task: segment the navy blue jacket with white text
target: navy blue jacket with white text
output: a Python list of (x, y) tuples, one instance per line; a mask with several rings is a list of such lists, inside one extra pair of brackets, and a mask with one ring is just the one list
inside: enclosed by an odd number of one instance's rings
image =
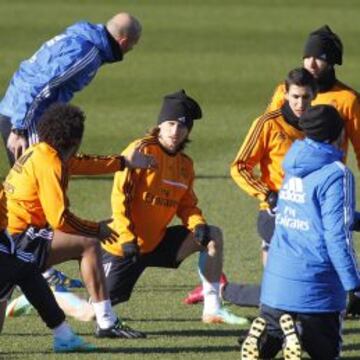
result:
[(5, 95), (0, 104), (0, 113), (10, 118), (13, 128), (22, 129), (27, 129), (30, 143), (38, 142), (36, 131), (36, 122), (47, 107), (51, 104), (57, 102), (68, 103), (73, 96), (74, 92), (81, 90), (92, 80), (100, 66), (104, 64), (122, 60), (121, 49), (111, 37), (104, 25), (91, 24), (87, 22), (80, 22), (68, 27), (65, 31), (46, 42), (41, 47), (31, 58), (22, 62), (19, 68), (13, 76)]
[(283, 185), (279, 193), (275, 230), (272, 240), (262, 282), (261, 303), (274, 308), (289, 311), (305, 313), (315, 313), (341, 311), (346, 307), (346, 291), (359, 287), (360, 281), (350, 228), (355, 217), (355, 194), (353, 174), (341, 161), (343, 153), (330, 144), (317, 142), (307, 139), (294, 142), (282, 163), (285, 174)]

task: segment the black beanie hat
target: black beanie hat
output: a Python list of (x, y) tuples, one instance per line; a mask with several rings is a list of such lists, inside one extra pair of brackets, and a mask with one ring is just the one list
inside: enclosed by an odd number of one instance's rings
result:
[(332, 31), (328, 25), (325, 25), (320, 28), (310, 33), (305, 45), (304, 50), (303, 58), (310, 57), (314, 57), (323, 60), (332, 65), (336, 64), (341, 65), (342, 63), (343, 46), (341, 41), (339, 37), (334, 33)]
[(193, 120), (200, 119), (202, 116), (202, 111), (199, 105), (195, 100), (188, 96), (183, 89), (174, 93), (164, 96), (163, 101), (162, 107), (159, 114), (158, 121), (158, 125), (164, 121), (175, 120), (185, 125), (188, 129), (190, 131), (193, 125)]
[(326, 142), (330, 143), (336, 140), (339, 136), (344, 125), (343, 121), (340, 115), (336, 109), (332, 106), (328, 105), (316, 105), (311, 107), (305, 111), (299, 120), (299, 125), (304, 132), (306, 136), (311, 139), (320, 142)]

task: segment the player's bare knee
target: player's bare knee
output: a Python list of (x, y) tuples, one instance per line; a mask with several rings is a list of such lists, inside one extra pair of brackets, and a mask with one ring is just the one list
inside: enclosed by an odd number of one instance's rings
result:
[(100, 245), (99, 241), (95, 238), (91, 238), (85, 237), (83, 240), (83, 242), (84, 252), (95, 253), (100, 253)]
[(215, 247), (217, 250), (218, 251), (222, 251), (223, 245), (223, 236), (222, 231), (219, 227), (215, 226), (210, 226), (210, 237), (215, 246)]

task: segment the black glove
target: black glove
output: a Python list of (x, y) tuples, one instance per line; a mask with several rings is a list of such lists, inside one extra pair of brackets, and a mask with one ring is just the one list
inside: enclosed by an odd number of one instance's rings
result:
[(195, 226), (194, 231), (194, 237), (196, 242), (205, 247), (207, 247), (207, 246), (211, 239), (210, 236), (210, 227), (206, 224), (199, 224)]
[(350, 317), (358, 317), (360, 314), (360, 298), (354, 293), (357, 292), (358, 287), (349, 292), (348, 301), (346, 309), (346, 315)]
[(274, 191), (270, 191), (267, 195), (265, 199), (266, 202), (268, 203), (271, 213), (275, 214), (277, 205), (278, 197), (278, 193)]
[(359, 232), (360, 230), (360, 219), (355, 219), (353, 223), (350, 227), (351, 232), (352, 231), (356, 231)]
[(121, 244), (123, 255), (123, 257), (127, 259), (131, 259), (134, 263), (139, 259), (140, 254), (140, 250), (138, 244), (134, 241), (130, 242), (128, 242)]

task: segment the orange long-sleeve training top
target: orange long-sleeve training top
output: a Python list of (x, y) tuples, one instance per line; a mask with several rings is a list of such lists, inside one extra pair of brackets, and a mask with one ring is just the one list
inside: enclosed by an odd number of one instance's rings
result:
[[(269, 206), (265, 201), (266, 196), (269, 191), (278, 191), (282, 185), (283, 175), (282, 162), (289, 148), (296, 139), (301, 139), (304, 137), (302, 132), (287, 123), (282, 114), (280, 109), (266, 113), (254, 121), (235, 159), (231, 165), (231, 176), (238, 186), (250, 195), (256, 197), (261, 201), (260, 206), (261, 210)], [(260, 168), (260, 174), (255, 174), (255, 168), (258, 164)]]
[(62, 162), (56, 150), (46, 143), (42, 142), (27, 149), (26, 151), (14, 165), (10, 171), (4, 183), (7, 199), (8, 221), (8, 229), (11, 234), (16, 234), (24, 231), (30, 226), (41, 228), (49, 226), (64, 232), (94, 237), (98, 235), (99, 227), (98, 223), (81, 219), (70, 212), (69, 208), (70, 204), (66, 192), (70, 175), (91, 175), (109, 173), (113, 173), (122, 168), (124, 164), (123, 157), (117, 156), (104, 157), (83, 155), (74, 156), (66, 165)]
[(103, 248), (114, 255), (122, 256), (121, 244), (136, 240), (142, 254), (151, 252), (161, 241), (169, 224), (175, 216), (179, 217), (187, 228), (191, 230), (198, 224), (202, 224), (206, 222), (197, 204), (197, 199), (193, 191), (194, 173), (193, 162), (189, 157), (181, 152), (174, 155), (170, 155), (164, 151), (155, 137), (149, 136), (131, 143), (124, 151), (124, 155), (139, 145), (140, 151), (153, 156), (156, 160), (158, 167), (152, 170), (127, 170), (115, 174), (111, 199), (113, 215), (113, 221), (110, 225), (119, 235), (117, 242), (113, 244), (102, 244)]
[[(353, 146), (357, 161), (358, 167), (360, 170), (360, 101), (359, 94), (348, 86), (337, 80), (332, 88), (325, 92), (321, 92), (317, 94), (316, 98), (312, 101), (312, 105), (325, 104), (334, 106), (336, 108), (343, 119), (345, 124), (345, 139), (342, 148), (347, 155), (349, 140), (350, 140)], [(280, 108), (284, 103), (285, 85), (283, 84), (278, 85), (268, 106), (267, 111), (272, 111)]]

